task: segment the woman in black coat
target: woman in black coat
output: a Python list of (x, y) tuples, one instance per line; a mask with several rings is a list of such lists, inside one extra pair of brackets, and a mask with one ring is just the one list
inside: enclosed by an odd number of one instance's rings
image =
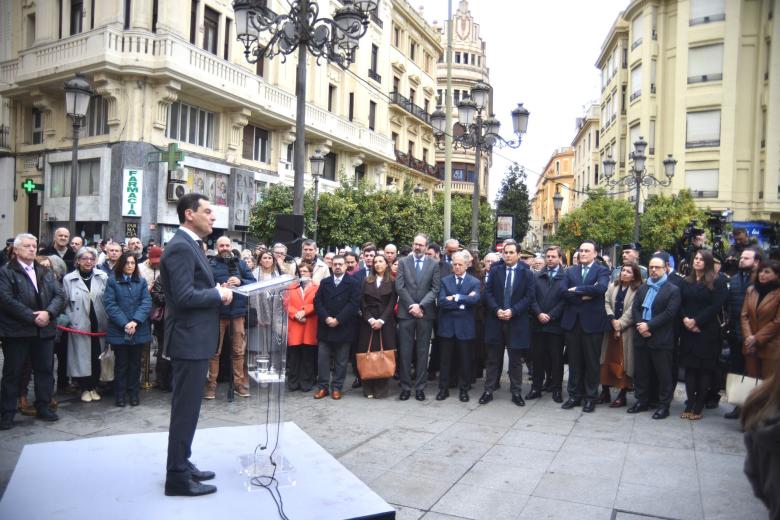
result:
[(685, 382), (686, 386), (687, 400), (685, 411), (681, 414), (681, 418), (696, 420), (700, 419), (710, 385), (715, 383), (712, 376), (717, 368), (717, 363), (721, 350), (721, 335), (718, 314), (722, 309), (728, 295), (727, 280), (715, 273), (713, 254), (707, 250), (701, 250), (694, 256), (692, 272), (683, 283), (681, 313), (683, 325), (681, 335), (681, 351), (680, 364), (686, 368)]
[[(357, 352), (366, 353), (370, 341), (372, 351), (379, 350), (381, 337), (381, 345), (386, 349), (396, 349), (396, 333), (395, 306), (397, 302), (397, 295), (395, 291), (390, 268), (384, 255), (378, 254), (374, 259), (371, 273), (363, 282), (361, 290), (360, 306), (362, 314), (360, 328), (360, 335)], [(364, 394), (367, 398), (379, 398), (388, 396), (389, 378), (367, 380), (361, 376), (362, 386)]]

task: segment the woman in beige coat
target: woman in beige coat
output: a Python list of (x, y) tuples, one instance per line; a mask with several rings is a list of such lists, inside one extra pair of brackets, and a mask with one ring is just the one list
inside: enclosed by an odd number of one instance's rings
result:
[(605, 296), (605, 307), (610, 323), (610, 330), (605, 332), (602, 346), (600, 379), (602, 386), (602, 391), (599, 402), (608, 404), (611, 400), (610, 387), (616, 387), (620, 389), (618, 396), (611, 402), (610, 407), (614, 408), (626, 406), (626, 392), (633, 387), (634, 359), (633, 353), (632, 314), (632, 306), (635, 293), (642, 283), (641, 272), (636, 262), (622, 267), (618, 278), (608, 290)]
[(105, 272), (95, 268), (97, 253), (94, 248), (84, 247), (77, 252), (75, 258), (76, 269), (63, 278), (63, 286), (67, 304), (64, 312), (68, 320), (67, 327), (79, 332), (68, 332), (68, 375), (77, 382), (82, 392), (81, 400), (85, 402), (99, 400), (100, 396), (97, 392), (97, 385), (100, 374), (100, 365), (99, 356), (105, 348), (105, 336), (95, 336), (96, 333), (106, 333), (108, 320), (103, 304), (103, 294), (107, 284), (107, 276)]
[(745, 359), (746, 375), (757, 378), (766, 379), (772, 376), (776, 365), (775, 360), (780, 357), (780, 262), (773, 260), (760, 264), (755, 283), (748, 288), (746, 294), (741, 314), (741, 326), (744, 339), (743, 352)]

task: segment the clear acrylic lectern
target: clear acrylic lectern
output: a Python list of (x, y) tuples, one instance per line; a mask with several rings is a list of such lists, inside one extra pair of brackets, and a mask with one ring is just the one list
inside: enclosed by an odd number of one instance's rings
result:
[(292, 286), (297, 286), (298, 279), (289, 275), (282, 276), (247, 285), (233, 288), (234, 292), (248, 297), (246, 328), (247, 338), (247, 368), (251, 392), (257, 403), (260, 412), (258, 444), (248, 453), (240, 457), (241, 472), (248, 477), (247, 490), (260, 489), (253, 486), (251, 480), (274, 475), (281, 485), (285, 480), (284, 474), (292, 471), (292, 467), (284, 457), (282, 447), (284, 402), (286, 394), (287, 308), (286, 290)]

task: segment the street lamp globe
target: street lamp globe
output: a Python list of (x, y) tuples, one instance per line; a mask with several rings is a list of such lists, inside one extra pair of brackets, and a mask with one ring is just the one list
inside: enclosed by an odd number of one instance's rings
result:
[(81, 73), (77, 73), (74, 78), (65, 83), (65, 91), (66, 113), (71, 117), (77, 119), (83, 118), (86, 114), (92, 94), (92, 91), (89, 83)]
[(563, 198), (560, 192), (556, 192), (553, 196), (553, 205), (555, 212), (557, 212), (561, 210), (563, 201)]
[(513, 128), (514, 133), (519, 136), (525, 134), (527, 129), (528, 121), (530, 112), (520, 103), (511, 113), (512, 116)]
[(485, 83), (480, 81), (473, 86), (471, 90), (471, 97), (476, 105), (477, 109), (481, 110), (487, 107), (489, 102), (489, 97), (491, 90), (490, 86)]
[(354, 0), (354, 4), (357, 8), (366, 13), (373, 11), (377, 8), (378, 4), (377, 0)]
[(664, 171), (666, 176), (670, 179), (674, 176), (675, 168), (677, 161), (673, 158), (671, 154), (668, 154), (667, 158), (663, 161)]
[(475, 102), (470, 99), (466, 99), (461, 101), (458, 105), (458, 117), (460, 124), (468, 128), (472, 125), (475, 116), (477, 112), (477, 106)]
[(495, 138), (499, 133), (500, 129), (500, 120), (496, 119), (494, 114), (491, 114), (490, 117), (485, 120), (484, 124), (486, 137), (491, 136)]
[(439, 107), (431, 114), (430, 118), (433, 129), (435, 135), (440, 135), (444, 134), (446, 125), (446, 115), (444, 111)]
[(603, 169), (603, 173), (606, 179), (611, 179), (615, 172), (616, 161), (610, 155), (602, 161)]
[(647, 147), (648, 143), (640, 136), (637, 141), (634, 142), (634, 154), (636, 155), (645, 156), (645, 151)]
[(252, 8), (253, 4), (253, 0), (236, 0), (234, 3), (234, 10), (236, 23), (237, 37), (243, 44), (247, 53), (251, 45), (258, 39), (258, 34), (250, 20), (256, 15)]
[(311, 172), (313, 177), (318, 178), (323, 174), (325, 158), (320, 150), (316, 150), (314, 154), (309, 158), (311, 166)]

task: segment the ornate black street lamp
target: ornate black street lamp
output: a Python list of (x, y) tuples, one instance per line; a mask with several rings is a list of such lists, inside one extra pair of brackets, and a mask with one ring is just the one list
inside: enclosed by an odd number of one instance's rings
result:
[(556, 193), (552, 196), (553, 201), (554, 213), (554, 219), (553, 236), (557, 233), (559, 218), (559, 213), (562, 207), (563, 197), (556, 188)]
[(78, 157), (79, 135), (82, 120), (86, 115), (92, 95), (91, 85), (82, 74), (77, 73), (74, 78), (66, 82), (64, 86), (66, 113), (72, 120), (73, 136), (70, 193), (69, 220), (68, 228), (73, 236), (79, 235), (76, 228), (76, 211), (78, 191), (78, 180), (79, 172)]
[(309, 158), (311, 166), (311, 172), (313, 179), (315, 192), (314, 193), (314, 221), (313, 240), (317, 243), (318, 231), (318, 217), (319, 209), (318, 202), (319, 192), (318, 188), (319, 180), (323, 173), (324, 168), (325, 158), (319, 149)]
[[(305, 145), (305, 106), (307, 53), (315, 55), (318, 65), (321, 60), (336, 64), (345, 69), (355, 61), (358, 41), (366, 32), (369, 22), (369, 14), (377, 8), (378, 0), (342, 0), (343, 7), (336, 9), (333, 19), (320, 18), (318, 2), (311, 0), (287, 0), (290, 7), (288, 14), (278, 15), (268, 8), (266, 0), (235, 0), (233, 4), (237, 28), (237, 39), (243, 43), (245, 57), (250, 64), (266, 57), (270, 59), (281, 54), (283, 60), (297, 49), (298, 57), (296, 80), (296, 142), (294, 156), (294, 184), (293, 215), (303, 215)], [(261, 33), (270, 33), (270, 39), (264, 45), (260, 40)]]
[(612, 181), (615, 171), (616, 161), (610, 156), (603, 160), (603, 171), (606, 184), (610, 187), (624, 186), (635, 189), (635, 209), (634, 242), (639, 242), (641, 226), (640, 217), (640, 192), (641, 186), (651, 186), (656, 185), (665, 187), (670, 186), (675, 172), (676, 160), (669, 154), (663, 163), (666, 180), (662, 180), (648, 173), (645, 166), (646, 160), (645, 152), (648, 143), (641, 136), (634, 144), (634, 150), (629, 157), (633, 160), (632, 174)]
[[(470, 249), (477, 251), (479, 246), (478, 237), (480, 194), (481, 153), (490, 151), (494, 146), (518, 148), (527, 129), (529, 111), (520, 104), (512, 112), (513, 130), (517, 138), (513, 140), (506, 140), (499, 135), (500, 123), (493, 114), (483, 120), (483, 112), (490, 106), (489, 102), (491, 87), (483, 82), (479, 82), (471, 88), (470, 98), (461, 101), (458, 105), (458, 124), (462, 132), (453, 132), (453, 148), (475, 149), (475, 175), (473, 187)], [(452, 130), (446, 128), (446, 114), (439, 108), (430, 116), (436, 141), (436, 147), (443, 150), (445, 133)]]

